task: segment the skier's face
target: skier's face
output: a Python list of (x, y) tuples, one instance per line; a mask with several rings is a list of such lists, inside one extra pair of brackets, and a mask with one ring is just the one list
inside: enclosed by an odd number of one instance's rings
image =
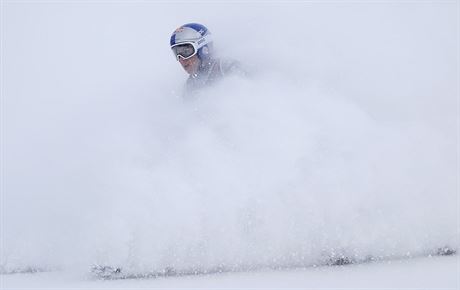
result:
[(198, 70), (200, 63), (200, 61), (197, 55), (194, 55), (194, 56), (188, 59), (184, 59), (180, 57), (179, 56), (179, 61), (186, 72), (191, 75), (196, 73)]

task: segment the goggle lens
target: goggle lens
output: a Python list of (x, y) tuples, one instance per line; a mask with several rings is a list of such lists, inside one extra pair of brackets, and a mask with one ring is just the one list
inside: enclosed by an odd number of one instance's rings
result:
[(172, 47), (173, 52), (177, 59), (178, 61), (180, 56), (182, 58), (184, 59), (187, 59), (193, 56), (196, 52), (194, 46), (191, 44), (182, 44), (180, 45), (179, 45)]

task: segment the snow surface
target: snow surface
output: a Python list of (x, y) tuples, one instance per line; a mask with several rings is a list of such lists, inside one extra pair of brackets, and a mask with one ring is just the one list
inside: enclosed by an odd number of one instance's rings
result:
[(181, 289), (185, 288), (204, 289), (288, 289), (296, 288), (301, 289), (460, 289), (460, 267), (458, 256), (391, 261), (391, 262), (345, 266), (323, 267), (291, 270), (232, 273), (151, 279), (117, 280), (113, 281), (91, 280), (77, 273), (59, 272), (28, 274), (16, 274), (0, 276), (2, 280), (2, 289), (38, 289), (133, 289), (138, 288)]
[[(133, 272), (197, 269), (204, 272), (219, 268), (234, 270), (270, 267), (312, 266), (343, 256), (354, 259), (411, 257), (428, 254), (443, 246), (459, 249), (458, 137), (459, 123), (459, 1), (345, 1), (272, 3), (255, 2), (181, 3), (137, 1), (1, 1), (2, 63), (2, 140), (1, 235), (0, 272), (7, 273), (31, 267), (85, 273), (93, 263), (120, 266)], [(186, 76), (167, 46), (171, 32), (181, 24), (193, 21), (205, 23), (214, 34), (216, 48), (221, 55), (238, 59), (249, 71), (249, 78), (232, 77), (204, 91), (196, 98), (184, 100), (180, 95)], [(428, 263), (426, 267), (407, 262), (408, 274), (433, 267), (439, 262)], [(7, 282), (16, 277), (48, 277), (44, 274), (4, 277)], [(318, 282), (323, 272), (306, 270)], [(438, 264), (451, 268), (454, 261), (449, 258)], [(341, 269), (330, 275), (341, 278)], [(277, 273), (260, 274), (268, 279)], [(391, 280), (403, 279), (396, 274)]]

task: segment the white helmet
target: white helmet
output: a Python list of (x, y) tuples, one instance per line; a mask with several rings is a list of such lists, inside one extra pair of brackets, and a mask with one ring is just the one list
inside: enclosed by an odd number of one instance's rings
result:
[(194, 23), (189, 23), (182, 26), (175, 30), (171, 37), (170, 41), (170, 45), (173, 53), (178, 61), (180, 58), (187, 59), (197, 55), (200, 60), (207, 59), (211, 57), (212, 44), (212, 39), (210, 31), (204, 26), (200, 24)]

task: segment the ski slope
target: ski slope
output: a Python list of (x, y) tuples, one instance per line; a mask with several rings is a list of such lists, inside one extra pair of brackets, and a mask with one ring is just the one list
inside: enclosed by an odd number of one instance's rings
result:
[(295, 288), (308, 289), (458, 289), (460, 285), (459, 277), (460, 267), (458, 256), (420, 258), (400, 260), (368, 264), (311, 268), (276, 271), (263, 271), (239, 273), (230, 273), (151, 279), (112, 280), (91, 280), (80, 273), (64, 272), (57, 272), (26, 274), (16, 274), (0, 276), (2, 289), (93, 289), (137, 289), (141, 288), (158, 289), (272, 289), (291, 289)]

